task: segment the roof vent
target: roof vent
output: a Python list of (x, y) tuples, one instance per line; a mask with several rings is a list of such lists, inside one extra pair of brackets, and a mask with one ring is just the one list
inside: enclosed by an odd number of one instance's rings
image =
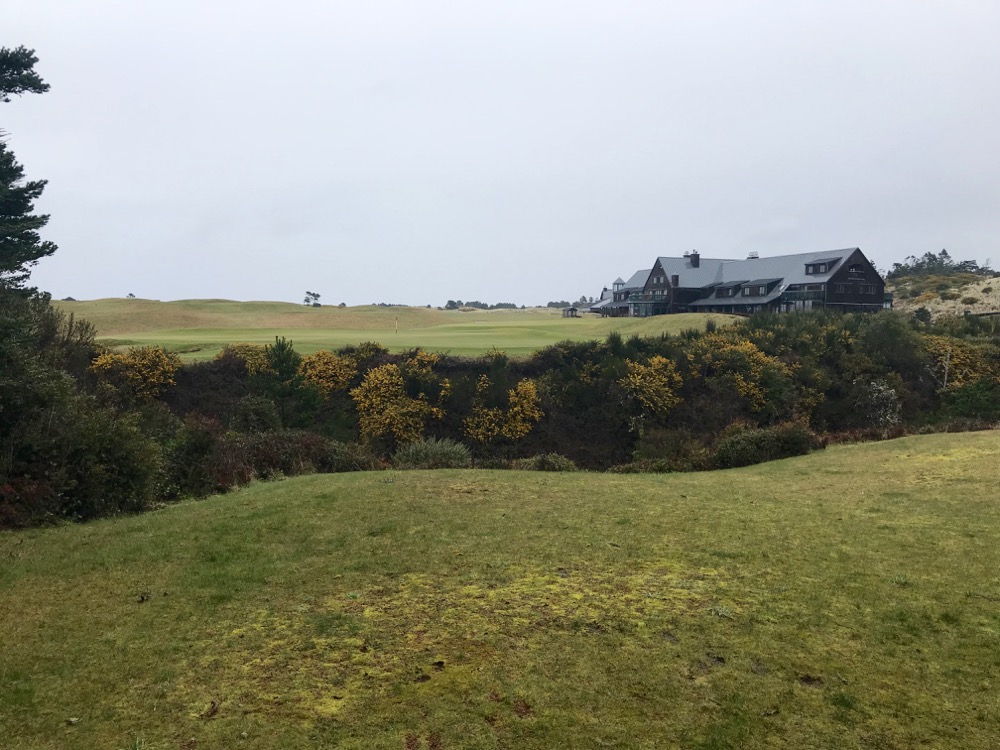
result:
[(758, 259), (760, 254), (756, 251), (750, 251), (748, 254), (747, 259)]
[(683, 254), (684, 257), (688, 257), (690, 254), (690, 252), (689, 251), (685, 251)]

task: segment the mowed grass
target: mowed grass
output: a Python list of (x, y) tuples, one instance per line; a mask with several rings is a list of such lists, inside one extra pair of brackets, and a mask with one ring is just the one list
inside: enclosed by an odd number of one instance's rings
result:
[(884, 443), (835, 447), (810, 456), (725, 472), (655, 476), (454, 471), (320, 475), (255, 485), (229, 495), (174, 505), (142, 516), (0, 535), (0, 745), (13, 748), (768, 748), (995, 748), (1000, 734), (1000, 432), (914, 437)]
[(56, 303), (59, 308), (95, 324), (100, 339), (116, 345), (163, 345), (189, 361), (210, 359), (227, 344), (240, 342), (270, 344), (280, 335), (292, 340), (298, 352), (307, 354), (320, 349), (333, 349), (374, 340), (395, 351), (418, 348), (461, 355), (477, 355), (496, 347), (512, 355), (524, 355), (559, 341), (603, 339), (612, 331), (645, 336), (679, 332), (689, 328), (703, 329), (709, 318), (725, 325), (733, 316), (686, 314), (640, 319), (608, 319), (589, 314), (577, 319), (563, 318), (559, 310), (539, 308), (521, 310), (453, 311), (414, 307), (392, 307), (314, 308), (286, 303), (195, 300), (168, 302), (134, 299), (107, 299), (90, 301)]

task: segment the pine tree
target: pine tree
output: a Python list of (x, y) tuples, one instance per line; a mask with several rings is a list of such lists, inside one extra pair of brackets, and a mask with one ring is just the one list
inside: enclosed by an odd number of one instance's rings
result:
[[(55, 244), (41, 239), (39, 231), (48, 221), (48, 215), (33, 214), (34, 203), (40, 196), (46, 184), (45, 180), (24, 181), (24, 168), (19, 164), (3, 139), (6, 134), (0, 131), (0, 289), (22, 289), (30, 274), (31, 268), (42, 258), (50, 255), (57, 249)], [(37, 60), (32, 50), (18, 47), (14, 49), (0, 48), (0, 102), (10, 102), (10, 96), (26, 93), (44, 93), (49, 87), (32, 69)]]

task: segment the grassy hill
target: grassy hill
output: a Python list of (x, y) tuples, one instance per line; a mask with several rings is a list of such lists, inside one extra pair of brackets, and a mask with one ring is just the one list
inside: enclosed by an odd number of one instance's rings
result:
[(887, 288), (894, 292), (894, 309), (911, 313), (922, 307), (930, 311), (933, 316), (946, 315), (962, 315), (967, 311), (974, 314), (1000, 312), (1000, 278), (985, 278), (971, 274), (957, 274), (950, 276), (909, 277), (890, 284)]
[(1000, 432), (915, 437), (877, 444), (839, 446), (805, 457), (727, 472), (637, 476), (469, 471), (367, 473), (314, 476), (255, 486), (224, 496), (173, 505), (142, 516), (0, 535), (0, 738), (11, 748), (533, 748), (994, 747), (1000, 728), (996, 689), (1000, 674), (1000, 509)]
[(429, 308), (371, 306), (347, 308), (328, 307), (314, 308), (286, 303), (191, 300), (170, 302), (136, 299), (106, 299), (102, 300), (54, 303), (61, 309), (95, 324), (100, 338), (108, 343), (133, 345), (160, 344), (180, 353), (187, 360), (211, 359), (227, 342), (272, 343), (276, 335), (292, 339), (301, 353), (376, 340), (396, 352), (416, 347), (455, 354), (481, 354), (495, 347), (514, 355), (526, 354), (558, 341), (603, 338), (613, 330), (626, 335), (655, 335), (665, 332), (676, 333), (687, 328), (702, 328), (709, 317), (723, 323), (732, 316), (688, 314), (641, 319), (602, 319), (591, 314), (579, 319), (562, 319), (560, 311), (551, 309), (447, 311)]

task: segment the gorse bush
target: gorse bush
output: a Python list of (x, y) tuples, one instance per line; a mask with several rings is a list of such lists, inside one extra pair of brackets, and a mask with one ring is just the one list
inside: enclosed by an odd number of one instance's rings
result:
[(392, 463), (396, 468), (405, 469), (422, 469), (467, 468), (472, 464), (471, 452), (466, 445), (446, 438), (442, 439), (428, 438), (423, 440), (407, 444), (397, 449), (392, 458)]
[(115, 387), (127, 398), (141, 401), (153, 399), (175, 383), (174, 376), (181, 366), (181, 361), (178, 355), (168, 352), (159, 345), (132, 348), (124, 352), (104, 352), (95, 359), (90, 368), (99, 378)]
[(792, 422), (764, 428), (756, 428), (738, 424), (727, 429), (715, 444), (714, 463), (717, 468), (732, 468), (746, 466), (784, 458), (806, 454), (822, 446), (821, 440), (804, 423)]

